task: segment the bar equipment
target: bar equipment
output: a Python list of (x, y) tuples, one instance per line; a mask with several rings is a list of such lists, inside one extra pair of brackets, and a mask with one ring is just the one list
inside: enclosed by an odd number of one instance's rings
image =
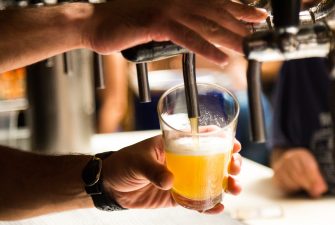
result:
[[(99, 55), (88, 50), (81, 49), (67, 52), (36, 63), (27, 67), (27, 92), (29, 104), (28, 123), (31, 135), (30, 138), (31, 150), (43, 153), (59, 154), (75, 152), (78, 153), (87, 153), (91, 151), (90, 144), (90, 140), (95, 131), (94, 126), (95, 110), (93, 86), (99, 89), (104, 87), (102, 57)], [(45, 5), (62, 4), (71, 4), (64, 1), (44, 0), (33, 0), (29, 2), (29, 6), (41, 7)]]
[[(64, 53), (39, 62), (27, 67), (27, 93), (29, 105), (28, 118), (28, 123), (30, 130), (31, 150), (43, 153), (59, 154), (73, 152), (88, 153), (90, 150), (90, 139), (94, 132), (94, 112), (93, 85), (93, 62), (92, 53), (86, 50), (76, 50), (66, 53), (67, 64), (64, 59)], [(66, 63), (68, 70), (64, 70)]]
[[(244, 50), (248, 63), (247, 75), (251, 139), (255, 142), (264, 142), (266, 139), (264, 124), (264, 118), (260, 95), (261, 91), (260, 75), (261, 63), (266, 61), (285, 60), (313, 57), (328, 57), (332, 63), (332, 69), (335, 62), (334, 58), (334, 41), (335, 19), (334, 14), (335, 8), (335, 4), (333, 0), (322, 0), (319, 4), (304, 11), (300, 11), (300, 0), (272, 0), (271, 3), (267, 0), (257, 0), (249, 4), (258, 7), (262, 7), (272, 12), (265, 22), (257, 25), (249, 24), (249, 29), (254, 32), (245, 38), (244, 43)], [(151, 42), (146, 44), (140, 45), (123, 51), (122, 53), (125, 58), (136, 63), (146, 63), (152, 61), (174, 56), (180, 54), (184, 54), (189, 51), (170, 42)], [(331, 75), (335, 77), (334, 68)]]

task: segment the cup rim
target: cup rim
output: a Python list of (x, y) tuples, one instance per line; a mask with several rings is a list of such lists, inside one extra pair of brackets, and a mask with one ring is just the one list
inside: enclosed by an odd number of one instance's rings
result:
[(240, 112), (240, 106), (237, 97), (230, 91), (226, 88), (216, 84), (212, 83), (209, 83), (201, 82), (196, 84), (198, 85), (196, 86), (213, 86), (218, 89), (222, 90), (223, 92), (227, 93), (233, 98), (236, 103), (236, 108), (237, 108), (235, 116), (230, 122), (230, 123), (225, 126), (224, 127), (214, 131), (203, 133), (196, 133), (196, 134), (189, 132), (191, 131), (186, 132), (182, 130), (177, 129), (173, 127), (166, 122), (162, 116), (162, 113), (160, 113), (160, 109), (162, 104), (163, 99), (169, 94), (178, 89), (181, 87), (185, 87), (183, 83), (176, 85), (172, 87), (163, 93), (158, 102), (157, 107), (157, 111), (159, 118), (160, 122), (161, 121), (167, 126), (175, 131), (177, 131), (181, 133), (189, 134), (193, 136), (206, 136), (210, 134), (217, 133), (221, 133), (219, 132), (231, 126), (236, 122)]

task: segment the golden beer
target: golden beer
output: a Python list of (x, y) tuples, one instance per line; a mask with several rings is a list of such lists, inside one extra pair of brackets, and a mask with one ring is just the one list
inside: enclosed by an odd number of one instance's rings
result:
[(196, 137), (198, 138), (196, 142), (194, 142), (194, 137), (186, 137), (175, 140), (171, 140), (171, 142), (166, 144), (166, 155), (167, 167), (174, 175), (174, 181), (172, 190), (172, 194), (177, 203), (185, 207), (203, 211), (211, 208), (222, 200), (222, 190), (226, 188), (228, 175), (228, 167), (231, 155), (232, 143), (221, 137)]

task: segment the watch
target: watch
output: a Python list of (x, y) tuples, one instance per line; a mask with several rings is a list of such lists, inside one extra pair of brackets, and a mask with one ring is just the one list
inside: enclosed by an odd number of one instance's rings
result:
[(106, 211), (113, 211), (122, 210), (126, 209), (121, 206), (112, 198), (105, 192), (103, 185), (103, 180), (102, 161), (114, 152), (104, 152), (106, 153), (101, 153), (93, 156), (93, 157), (87, 164), (83, 170), (82, 175), (82, 179), (85, 185), (85, 190), (91, 197), (96, 208)]

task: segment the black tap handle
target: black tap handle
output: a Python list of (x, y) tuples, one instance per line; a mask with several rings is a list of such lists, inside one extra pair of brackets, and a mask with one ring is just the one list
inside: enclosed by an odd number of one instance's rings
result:
[(262, 103), (261, 98), (261, 83), (260, 79), (261, 69), (261, 62), (253, 60), (249, 60), (248, 63), (247, 73), (248, 93), (249, 110), (250, 122), (251, 140), (258, 143), (265, 142), (266, 138), (265, 126), (264, 119)]
[(68, 58), (68, 54), (65, 52), (66, 53), (62, 53), (63, 63), (63, 71), (65, 75), (69, 75), (69, 71)]
[(147, 63), (138, 63), (137, 65), (136, 63), (137, 77), (138, 83), (138, 87), (140, 102), (143, 103), (151, 102), (150, 86), (149, 85), (148, 74)]
[[(331, 116), (333, 125), (333, 133), (335, 134), (335, 90), (335, 50), (334, 48), (335, 46), (332, 46), (331, 50), (328, 56), (329, 75), (330, 85), (330, 86), (328, 94), (328, 102)], [(335, 162), (335, 148), (333, 148), (333, 159)], [(333, 146), (335, 146), (335, 135), (333, 135)]]
[(93, 53), (93, 58), (94, 76), (94, 80), (95, 88), (98, 89), (103, 89), (105, 88), (103, 63), (103, 60), (102, 55), (95, 53)]
[(200, 113), (198, 101), (198, 93), (196, 80), (195, 61), (195, 54), (193, 53), (185, 53), (184, 55), (183, 53), (182, 63), (183, 71), (183, 75), (185, 90), (185, 94), (187, 107), (188, 115), (189, 118), (198, 118), (200, 115)]
[(271, 0), (272, 11), (273, 17), (273, 22), (276, 29), (292, 27), (297, 27), (299, 24), (299, 16), (301, 0)]
[(133, 47), (125, 50), (121, 51), (123, 57), (130, 61), (138, 63), (148, 62), (162, 59), (178, 55), (184, 53), (188, 52), (189, 51), (169, 41), (165, 41), (167, 42), (151, 42)]

